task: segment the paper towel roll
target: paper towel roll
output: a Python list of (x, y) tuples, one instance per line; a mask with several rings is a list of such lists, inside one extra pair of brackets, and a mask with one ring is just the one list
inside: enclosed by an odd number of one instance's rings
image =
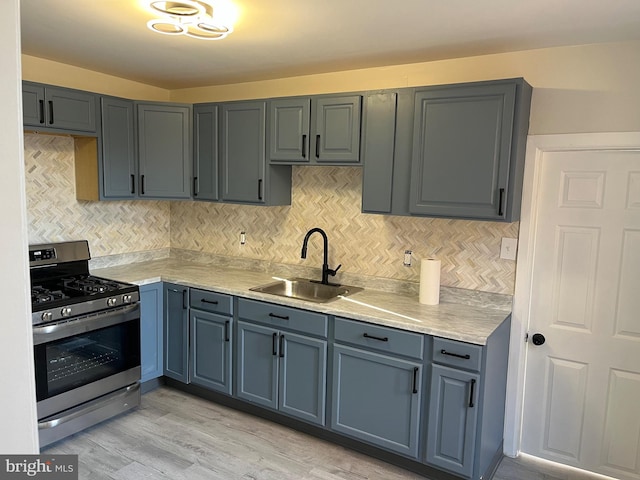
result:
[(421, 260), (420, 282), (419, 295), (419, 302), (428, 305), (439, 305), (440, 281), (441, 261), (434, 258), (426, 258)]

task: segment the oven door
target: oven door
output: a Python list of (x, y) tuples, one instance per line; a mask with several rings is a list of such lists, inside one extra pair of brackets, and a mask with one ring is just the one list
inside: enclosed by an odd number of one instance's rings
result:
[(137, 382), (140, 378), (140, 310), (139, 303), (86, 316), (33, 328), (37, 405), (39, 419), (55, 414)]

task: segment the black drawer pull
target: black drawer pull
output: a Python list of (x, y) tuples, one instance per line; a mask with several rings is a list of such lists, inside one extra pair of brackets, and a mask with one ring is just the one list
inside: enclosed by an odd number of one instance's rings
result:
[(186, 296), (187, 298), (187, 291), (185, 288), (183, 291), (182, 289), (183, 305), (183, 310), (185, 310), (188, 308), (187, 301)]
[(289, 316), (284, 316), (278, 315), (274, 313), (269, 313), (268, 316), (274, 318), (285, 320), (289, 320)]
[(474, 406), (474, 390), (476, 381), (475, 379), (471, 379), (470, 382), (470, 391), (469, 404), (469, 408), (473, 408)]
[(419, 371), (419, 369), (418, 367), (414, 367), (413, 374), (413, 388), (412, 390), (413, 394), (417, 394), (418, 393), (417, 384), (417, 375)]
[(53, 105), (53, 101), (49, 101), (48, 103), (49, 107), (49, 122), (51, 125), (54, 124), (54, 120)]
[(278, 354), (277, 349), (277, 339), (278, 335), (277, 333), (273, 333), (272, 338), (272, 353), (275, 357)]
[(363, 335), (363, 337), (380, 341), (384, 342), (388, 342), (388, 337), (379, 337), (371, 335), (365, 332)]
[(225, 342), (229, 342), (230, 340), (229, 332), (230, 322), (228, 319), (226, 322), (225, 320), (224, 330)]
[(284, 358), (285, 354), (284, 349), (284, 335), (280, 335), (279, 346), (279, 357)]
[(471, 358), (472, 357), (468, 354), (463, 355), (450, 352), (449, 352), (444, 349), (442, 349), (441, 352), (441, 354), (451, 356), (458, 358), (465, 359), (467, 360)]
[(504, 199), (505, 189), (500, 187), (499, 192), (499, 196), (498, 215), (502, 216), (504, 212)]
[(213, 301), (207, 300), (203, 298), (199, 301), (207, 304), (218, 305), (219, 302), (217, 301)]

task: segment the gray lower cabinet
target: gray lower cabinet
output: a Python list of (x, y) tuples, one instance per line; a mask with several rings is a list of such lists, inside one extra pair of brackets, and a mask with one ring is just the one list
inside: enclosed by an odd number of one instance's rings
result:
[[(324, 425), (326, 408), (327, 316), (272, 304), (243, 299), (238, 299), (238, 305), (237, 370), (237, 396), (245, 400), (274, 409), (314, 424)], [(312, 335), (318, 335), (325, 338), (317, 338)]]
[(28, 82), (23, 82), (22, 90), (23, 110), (23, 120), (24, 126), (42, 127), (46, 131), (65, 130), (91, 133), (95, 134), (97, 130), (97, 95), (88, 92)]
[(415, 459), (419, 457), (419, 438), (421, 413), (424, 339), (422, 335), (340, 318), (335, 318), (335, 345), (333, 351), (333, 372), (331, 429)]
[(470, 477), (473, 471), (473, 467), (477, 424), (479, 375), (439, 365), (432, 365), (431, 390), (428, 412), (429, 425), (427, 439), (426, 461), (431, 464), (448, 470), (466, 477)]
[(188, 306), (189, 288), (179, 285), (165, 283), (163, 288), (164, 340), (164, 375), (184, 383), (189, 383), (189, 323)]
[(161, 282), (152, 284), (140, 286), (140, 306), (141, 368), (141, 381), (145, 382), (163, 375), (163, 287)]
[(111, 97), (101, 97), (101, 133), (102, 155), (101, 165), (102, 169), (102, 197), (106, 199), (116, 199), (135, 198), (138, 187), (137, 157), (135, 147), (135, 133), (136, 127), (134, 102), (130, 100)]
[(360, 138), (362, 98), (360, 95), (334, 95), (307, 97), (275, 99), (269, 101), (268, 137), (269, 143), (269, 162), (298, 164), (296, 163), (329, 164), (358, 164), (360, 160)]
[(219, 195), (219, 106), (215, 104), (202, 104), (194, 106), (193, 112), (194, 116), (194, 149), (193, 182), (193, 200), (219, 201)]
[(192, 107), (188, 105), (173, 104), (137, 103), (138, 144), (138, 155), (140, 179), (139, 196), (147, 198), (191, 198), (191, 165), (192, 161), (191, 152), (192, 136), (191, 132), (192, 116)]
[(221, 200), (225, 202), (265, 205), (289, 205), (291, 201), (291, 166), (266, 166), (266, 101), (241, 101), (221, 104), (220, 147), (221, 177)]
[(230, 395), (232, 391), (232, 337), (233, 333), (232, 322), (233, 302), (231, 296), (192, 288), (189, 295), (190, 299), (190, 383)]

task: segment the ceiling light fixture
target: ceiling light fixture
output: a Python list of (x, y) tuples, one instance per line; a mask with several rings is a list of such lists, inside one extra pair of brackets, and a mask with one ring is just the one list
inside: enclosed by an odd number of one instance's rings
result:
[(158, 1), (153, 0), (148, 3), (153, 12), (162, 14), (161, 18), (150, 20), (147, 24), (148, 28), (157, 33), (168, 35), (184, 35), (194, 38), (208, 40), (219, 40), (224, 38), (233, 31), (231, 26), (219, 22), (214, 16), (214, 9), (213, 5), (203, 0)]

